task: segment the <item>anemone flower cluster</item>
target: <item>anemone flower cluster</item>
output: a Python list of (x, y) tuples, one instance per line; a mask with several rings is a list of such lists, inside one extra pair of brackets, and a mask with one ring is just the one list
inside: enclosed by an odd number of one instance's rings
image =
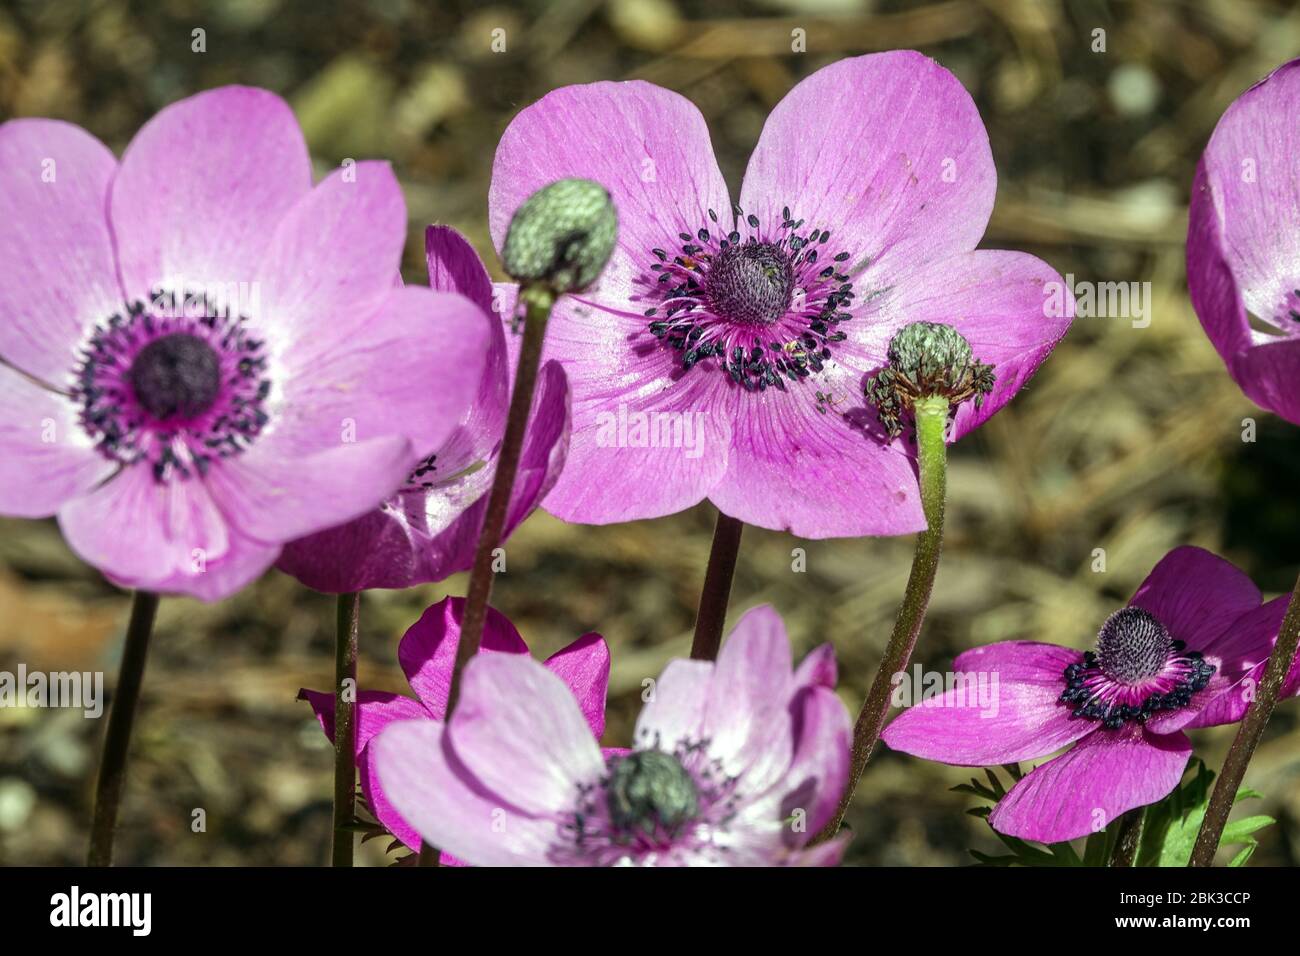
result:
[[(448, 225), (424, 232), (428, 288), (400, 281), (407, 212), (395, 175), (384, 162), (348, 162), (316, 184), (302, 133), (284, 101), (263, 90), (226, 86), (161, 110), (117, 157), (83, 129), (47, 119), (9, 120), (0, 137), (0, 514), (57, 520), (72, 550), (136, 595), (97, 784), (89, 860), (107, 865), (158, 592), (222, 599), (273, 566), (339, 599), (334, 689), (300, 691), (335, 748), (334, 865), (351, 865), (357, 773), (368, 809), (417, 861), (480, 866), (825, 866), (839, 864), (849, 838), (837, 829), (878, 738), (905, 754), (971, 767), (1046, 760), (1019, 779), (988, 816), (1000, 834), (1052, 844), (1088, 835), (1175, 791), (1193, 750), (1186, 730), (1242, 722), (1192, 858), (1212, 861), (1229, 806), (1277, 697), (1300, 693), (1300, 593), (1267, 602), (1244, 572), (1201, 548), (1177, 548), (1160, 561), (1127, 605), (1098, 621), (1093, 651), (1016, 639), (966, 650), (955, 670), (995, 681), (993, 706), (966, 681), (886, 722), (891, 671), (905, 668), (921, 632), (943, 540), (947, 447), (1013, 399), (1069, 329), (1068, 290), (1052, 267), (1019, 251), (979, 250), (997, 190), (990, 142), (972, 98), (950, 72), (919, 53), (900, 51), (840, 60), (799, 82), (767, 116), (735, 202), (714, 157), (703, 115), (683, 96), (642, 81), (562, 87), (522, 110), (503, 132), (492, 169), (488, 225), (509, 282), (496, 283), (468, 240)], [(666, 516), (708, 499), (721, 512), (689, 659), (673, 659), (648, 687), (628, 746), (602, 746), (612, 661), (604, 638), (589, 632), (539, 663), (509, 620), (490, 606), (495, 549), (539, 506), (570, 522), (594, 524)], [(1300, 183), (1288, 124), (1300, 97), (1296, 60), (1249, 89), (1221, 118), (1195, 176), (1186, 251), (1192, 304), (1235, 381), (1256, 402), (1300, 424)], [(766, 605), (745, 613), (718, 652), (743, 522), (811, 538), (920, 533), (902, 607), (856, 726), (838, 696), (835, 652), (822, 644), (796, 666), (782, 619)], [(468, 595), (438, 601), (403, 635), (396, 654), (412, 694), (355, 689), (361, 591), (428, 584), (470, 569)]]

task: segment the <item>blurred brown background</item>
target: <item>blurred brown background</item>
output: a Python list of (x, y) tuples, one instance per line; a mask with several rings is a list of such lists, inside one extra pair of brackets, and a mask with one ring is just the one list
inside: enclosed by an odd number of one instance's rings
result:
[[(322, 172), (346, 157), (389, 157), (403, 180), (410, 212), (409, 279), (424, 282), (420, 235), (427, 222), (450, 222), (468, 233), (493, 262), (485, 227), (487, 178), (497, 138), (514, 112), (558, 85), (639, 77), (682, 91), (703, 109), (733, 194), (767, 111), (801, 78), (836, 58), (901, 46), (923, 50), (955, 72), (975, 97), (989, 130), (1001, 185), (985, 246), (1027, 249), (1081, 280), (1153, 283), (1149, 328), (1116, 319), (1081, 319), (1028, 389), (952, 455), (949, 537), (934, 602), (916, 660), (943, 672), (960, 649), (1005, 638), (1033, 638), (1083, 646), (1169, 547), (1190, 542), (1221, 551), (1248, 569), (1270, 596), (1291, 586), (1300, 556), (1300, 498), (1286, 482), (1300, 472), (1300, 437), (1238, 395), (1188, 306), (1183, 261), (1187, 190), (1200, 151), (1222, 110), (1243, 88), (1300, 50), (1300, 10), (1265, 0), (1142, 3), (834, 0), (562, 0), (517, 4), (240, 0), (7, 0), (0, 15), (0, 118), (40, 114), (80, 123), (118, 151), (160, 106), (201, 89), (235, 82), (270, 87), (292, 102)], [(165, 600), (150, 660), (123, 811), (118, 860), (138, 864), (322, 864), (328, 854), (330, 751), (296, 690), (330, 684), (332, 603), (274, 572), (237, 597), (215, 605)], [(686, 650), (713, 521), (708, 505), (670, 519), (601, 528), (570, 526), (539, 513), (514, 537), (494, 598), (542, 657), (588, 629), (602, 631), (614, 649), (608, 742), (623, 743), (639, 706), (640, 681)], [(747, 530), (732, 601), (735, 612), (765, 600), (782, 612), (801, 651), (829, 639), (840, 654), (843, 698), (856, 711), (884, 644), (910, 563), (910, 539), (803, 541)], [(0, 521), (0, 669), (100, 669), (112, 685), (128, 600), (68, 553), (53, 522)], [(78, 863), (83, 857), (92, 781), (102, 724), (73, 711), (0, 709), (0, 863)], [(984, 823), (963, 813), (973, 802), (947, 789), (971, 773), (881, 751), (866, 773), (850, 822), (858, 834), (848, 861), (865, 864), (965, 864), (968, 848), (998, 850)], [(1300, 700), (1282, 705), (1247, 776), (1280, 824), (1264, 832), (1255, 864), (1294, 864), (1300, 854)], [(370, 592), (363, 605), (361, 686), (404, 691), (395, 642), (428, 603), (465, 587), (459, 578), (404, 593)], [(1217, 768), (1231, 731), (1197, 732), (1198, 752)], [(791, 572), (792, 548), (807, 549), (807, 573)], [(208, 832), (190, 832), (191, 810), (206, 809)], [(793, 29), (806, 30), (807, 53), (791, 53)], [(206, 53), (191, 52), (193, 29), (206, 30)], [(1242, 442), (1245, 417), (1259, 422), (1256, 442)], [(1106, 573), (1091, 571), (1095, 548), (1106, 549)], [(378, 840), (361, 859), (385, 862)]]

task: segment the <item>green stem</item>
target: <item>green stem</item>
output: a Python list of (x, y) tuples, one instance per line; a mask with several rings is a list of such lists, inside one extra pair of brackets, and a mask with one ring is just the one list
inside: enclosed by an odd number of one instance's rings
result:
[(336, 868), (353, 866), (356, 789), (356, 762), (355, 758), (357, 685), (356, 680), (360, 598), (360, 592), (339, 594), (337, 601), (335, 673), (334, 747), (335, 748), (332, 863)]
[(854, 727), (849, 782), (833, 817), (813, 839), (814, 844), (830, 839), (837, 833), (865, 768), (881, 735), (889, 711), (893, 675), (904, 672), (915, 648), (928, 606), (939, 561), (942, 544), (946, 493), (946, 433), (949, 407), (948, 398), (930, 395), (917, 401), (914, 407), (918, 448), (919, 482), (922, 506), (929, 527), (917, 536), (913, 561), (904, 596), (885, 653)]
[(134, 596), (120, 667), (107, 727), (97, 780), (87, 861), (87, 866), (106, 867), (112, 864), (114, 837), (134, 720), (140, 696), (149, 642), (159, 602), (157, 594), (138, 590)]
[(548, 286), (534, 285), (523, 288), (519, 296), (526, 302), (525, 329), (502, 444), (471, 572), (457, 653), (449, 688), (446, 715), (449, 721), (458, 700), (460, 680), (464, 667), (477, 652), (481, 642), (494, 575), (492, 564), (503, 534), (521, 454), (539, 368), (545, 331), (556, 295)]
[(1278, 699), (1281, 688), (1296, 657), (1297, 646), (1300, 642), (1300, 579), (1297, 579), (1276, 641), (1267, 663), (1264, 676), (1256, 691), (1256, 696), (1247, 709), (1213, 789), (1189, 862), (1190, 867), (1208, 867), (1212, 864), (1244, 775)]
[(719, 650), (743, 529), (744, 523), (719, 511), (698, 608), (694, 635), (690, 658), (711, 661), (716, 659)]

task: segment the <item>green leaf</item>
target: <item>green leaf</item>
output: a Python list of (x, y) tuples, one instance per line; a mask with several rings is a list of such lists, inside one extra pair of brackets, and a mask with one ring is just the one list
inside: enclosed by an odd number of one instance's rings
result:
[(1250, 859), (1258, 845), (1258, 841), (1251, 839), (1233, 858), (1228, 865), (1230, 867), (1242, 867)]
[[(1139, 866), (1183, 867), (1187, 865), (1207, 808), (1215, 774), (1197, 757), (1189, 765), (1190, 774), (1178, 788), (1163, 800), (1147, 808), (1144, 827), (1135, 864)], [(1220, 839), (1220, 847), (1247, 844), (1234, 858), (1231, 865), (1240, 867), (1249, 859), (1257, 843), (1251, 835), (1276, 821), (1261, 814), (1229, 823)], [(1234, 803), (1263, 796), (1258, 791), (1243, 787), (1237, 792)]]

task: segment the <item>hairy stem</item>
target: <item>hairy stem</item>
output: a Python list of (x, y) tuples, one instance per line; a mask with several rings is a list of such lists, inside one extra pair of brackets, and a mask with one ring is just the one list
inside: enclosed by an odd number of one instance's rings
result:
[(349, 867), (353, 866), (356, 780), (355, 744), (356, 738), (356, 673), (359, 621), (360, 592), (339, 594), (337, 602), (335, 675), (334, 748), (335, 752), (334, 779), (332, 866)]
[(521, 290), (521, 297), (526, 303), (525, 328), (504, 435), (472, 568), (455, 664), (450, 683), (446, 715), (449, 720), (457, 702), (461, 675), (466, 664), (479, 651), (493, 580), (492, 563), (503, 534), (520, 459), (539, 368), (545, 331), (556, 296), (547, 286), (535, 285)]
[(1250, 762), (1277, 701), (1283, 684), (1296, 657), (1297, 646), (1300, 641), (1300, 579), (1297, 579), (1274, 647), (1268, 659), (1263, 679), (1256, 690), (1256, 695), (1246, 711), (1214, 787), (1188, 865), (1194, 867), (1208, 867), (1212, 864), (1230, 813)]
[(945, 397), (931, 396), (916, 401), (915, 412), (921, 501), (928, 528), (917, 536), (913, 561), (903, 600), (882, 660), (854, 727), (849, 782), (833, 817), (813, 839), (814, 844), (830, 839), (837, 833), (865, 768), (881, 735), (889, 710), (893, 674), (905, 671), (916, 645), (928, 606), (941, 553), (946, 497), (946, 433), (949, 403)]

